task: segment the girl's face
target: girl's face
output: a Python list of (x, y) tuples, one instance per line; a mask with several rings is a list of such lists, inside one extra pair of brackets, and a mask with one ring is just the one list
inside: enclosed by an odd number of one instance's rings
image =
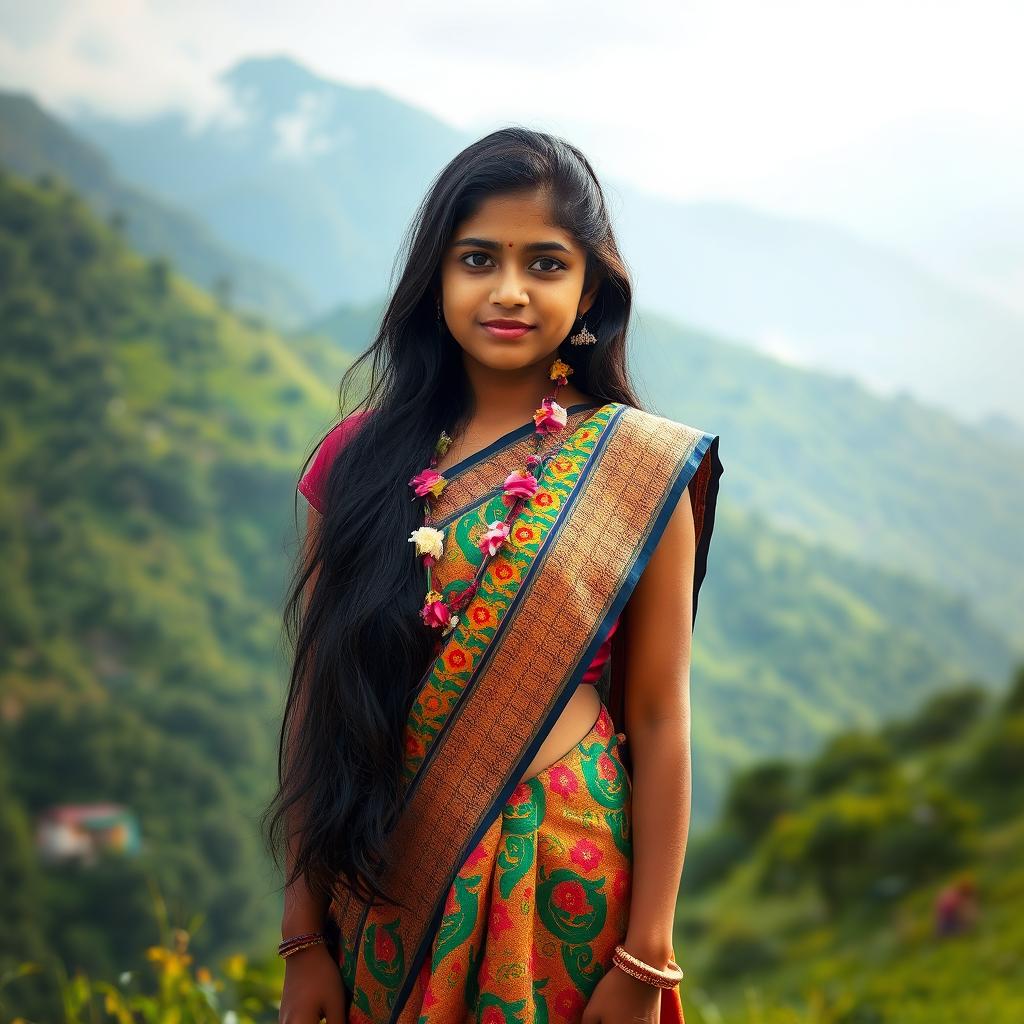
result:
[[(441, 273), (442, 313), (449, 330), (467, 355), (492, 369), (513, 370), (551, 359), (571, 331), (577, 316), (589, 310), (599, 287), (599, 281), (583, 296), (586, 251), (571, 235), (550, 223), (548, 202), (540, 190), (494, 196), (484, 201), (475, 214), (458, 224), (443, 255)], [(495, 334), (484, 323), (495, 320), (521, 321), (530, 328), (518, 336)]]

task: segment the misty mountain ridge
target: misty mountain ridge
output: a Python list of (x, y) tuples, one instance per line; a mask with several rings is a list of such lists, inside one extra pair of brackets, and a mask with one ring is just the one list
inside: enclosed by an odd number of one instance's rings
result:
[[(856, 375), (880, 394), (905, 390), (974, 422), (995, 411), (1019, 420), (1018, 400), (1012, 382), (1024, 376), (1024, 318), (1004, 305), (925, 269), (906, 253), (839, 228), (723, 202), (675, 202), (640, 193), (628, 184), (606, 177), (609, 199), (641, 304), (706, 329), (745, 339), (749, 344), (800, 364)], [(368, 302), (384, 294), (403, 232), (429, 182), (445, 162), (473, 139), (428, 113), (375, 89), (357, 88), (318, 76), (288, 56), (242, 59), (217, 79), (233, 104), (231, 118), (192, 133), (183, 114), (173, 113), (128, 123), (91, 113), (76, 116), (74, 126), (109, 153), (122, 175), (190, 209), (236, 249), (280, 266), (309, 289), (320, 315), (341, 302)]]

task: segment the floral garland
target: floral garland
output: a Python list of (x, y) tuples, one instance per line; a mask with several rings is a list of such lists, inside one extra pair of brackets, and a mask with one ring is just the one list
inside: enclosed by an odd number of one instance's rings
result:
[(573, 367), (557, 358), (550, 367), (549, 376), (555, 383), (554, 390), (534, 413), (534, 452), (526, 457), (526, 469), (513, 471), (504, 479), (502, 502), (510, 508), (504, 518), (491, 522), (477, 544), (485, 556), (472, 581), (449, 603), (432, 586), (431, 568), (444, 553), (445, 533), (431, 525), (434, 520), (430, 500), (440, 495), (448, 481), (435, 467), (453, 439), (442, 429), (428, 467), (410, 479), (409, 485), (414, 491), (413, 500), (424, 498), (424, 525), (413, 531), (407, 541), (416, 544), (416, 555), (421, 558), (427, 574), (427, 594), (420, 615), (426, 625), (447, 635), (459, 621), (459, 614), (475, 594), (489, 562), (501, 548), (510, 533), (512, 524), (538, 488), (538, 480), (545, 462), (558, 450), (554, 447), (542, 457), (540, 450), (545, 438), (560, 434), (567, 422), (567, 411), (555, 401), (560, 388), (566, 384)]

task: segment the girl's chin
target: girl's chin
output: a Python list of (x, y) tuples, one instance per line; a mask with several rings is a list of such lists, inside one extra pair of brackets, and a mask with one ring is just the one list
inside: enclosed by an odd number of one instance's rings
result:
[[(526, 364), (541, 358), (544, 352), (544, 346), (537, 343), (537, 339), (530, 332), (524, 337), (516, 339), (500, 339), (488, 336), (485, 331), (484, 339), (474, 338), (471, 344), (460, 343), (461, 347), (469, 354), (484, 363), (495, 361), (504, 365), (509, 363)], [(557, 346), (552, 351), (553, 358)]]
[(498, 346), (494, 346), (485, 351), (473, 353), (478, 362), (497, 368), (508, 369), (513, 369), (537, 366), (542, 363), (549, 364), (559, 357), (558, 346), (548, 351), (538, 346), (520, 347), (516, 348), (509, 346), (503, 349)]

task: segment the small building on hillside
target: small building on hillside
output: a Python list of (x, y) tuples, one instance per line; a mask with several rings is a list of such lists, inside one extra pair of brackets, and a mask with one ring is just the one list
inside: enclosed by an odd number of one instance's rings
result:
[(35, 835), (36, 848), (42, 858), (52, 862), (76, 860), (86, 864), (94, 863), (101, 851), (111, 851), (133, 856), (141, 851), (141, 838), (137, 818), (131, 810), (119, 804), (105, 802), (88, 804), (61, 804), (50, 807), (37, 816)]

